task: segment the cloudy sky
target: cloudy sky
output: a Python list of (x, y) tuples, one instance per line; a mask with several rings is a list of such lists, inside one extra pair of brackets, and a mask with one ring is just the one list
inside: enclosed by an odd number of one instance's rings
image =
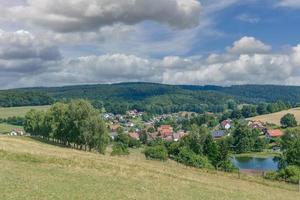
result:
[(271, 84), (300, 85), (300, 0), (0, 0), (0, 89), (37, 86), (55, 86), (81, 84), (127, 82), (141, 81), (174, 84), (189, 84), (202, 85), (209, 84), (222, 85), (245, 84)]

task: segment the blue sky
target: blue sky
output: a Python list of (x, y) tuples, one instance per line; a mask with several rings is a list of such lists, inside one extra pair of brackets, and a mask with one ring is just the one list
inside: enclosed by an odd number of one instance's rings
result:
[(223, 85), (246, 84), (252, 83), (263, 84), (300, 85), (300, 0), (122, 0), (63, 0), (0, 0), (0, 88), (6, 88), (40, 86), (51, 86), (138, 81), (146, 81), (173, 84), (192, 84), (201, 85), (210, 84)]

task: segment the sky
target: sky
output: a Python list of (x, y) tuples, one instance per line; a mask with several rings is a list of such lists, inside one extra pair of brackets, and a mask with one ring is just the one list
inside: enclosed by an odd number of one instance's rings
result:
[(151, 82), (171, 84), (214, 85), (261, 84), (300, 85), (300, 0), (118, 0), (0, 0), (0, 89), (27, 87), (129, 82)]

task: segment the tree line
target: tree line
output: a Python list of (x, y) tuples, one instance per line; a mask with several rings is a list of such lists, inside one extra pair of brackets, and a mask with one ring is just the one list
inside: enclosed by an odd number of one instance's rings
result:
[(40, 111), (32, 110), (27, 113), (25, 117), (24, 126), (25, 131), (29, 133), (33, 136), (37, 136), (61, 144), (68, 146), (72, 146), (79, 149), (90, 150), (94, 149), (101, 153), (104, 153), (109, 141), (108, 131), (104, 121), (101, 118), (100, 114), (88, 101), (82, 100), (73, 100), (67, 103), (56, 103), (47, 111)]

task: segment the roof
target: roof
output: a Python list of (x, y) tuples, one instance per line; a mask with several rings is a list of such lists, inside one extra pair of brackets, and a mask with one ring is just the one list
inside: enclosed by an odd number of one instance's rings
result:
[(136, 139), (138, 140), (139, 138), (139, 134), (136, 132), (130, 132), (129, 135), (131, 138)]
[(228, 119), (229, 120), (225, 120), (221, 122), (221, 124), (224, 128), (228, 123), (230, 126), (232, 121)]
[(160, 134), (164, 137), (165, 137), (169, 136), (173, 134), (173, 128), (169, 125), (161, 125), (158, 130)]
[(277, 129), (273, 130), (267, 130), (267, 134), (271, 137), (280, 137), (284, 134), (283, 133), (281, 130)]
[(212, 131), (212, 136), (215, 138), (219, 138), (225, 136), (226, 134), (227, 133), (223, 130), (218, 130), (213, 132)]

